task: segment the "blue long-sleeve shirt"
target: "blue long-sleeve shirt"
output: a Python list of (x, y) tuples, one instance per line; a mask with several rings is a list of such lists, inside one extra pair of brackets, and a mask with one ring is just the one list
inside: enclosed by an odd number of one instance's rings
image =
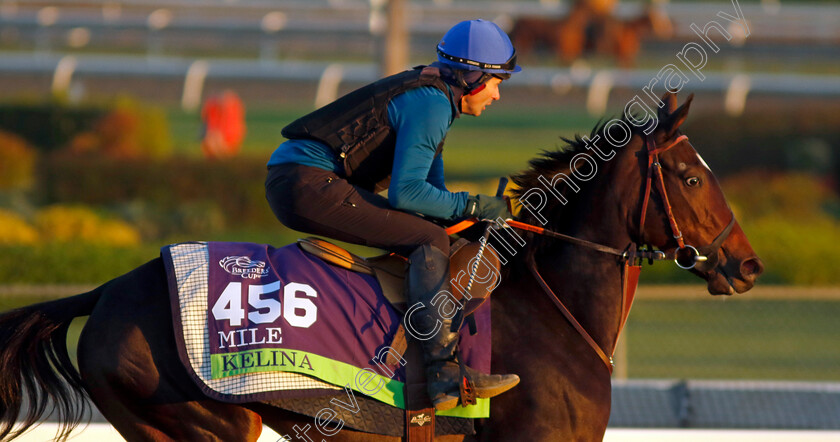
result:
[[(389, 203), (395, 208), (444, 219), (456, 218), (462, 214), (467, 204), (468, 192), (451, 193), (445, 187), (442, 155), (435, 156), (437, 146), (443, 139), (453, 122), (453, 113), (448, 97), (439, 89), (432, 87), (419, 87), (394, 97), (388, 104), (388, 122), (396, 134), (395, 154), (388, 194)], [(328, 146), (313, 140), (288, 140), (280, 145), (271, 156), (268, 165), (291, 163), (301, 164), (341, 173), (343, 167), (338, 157)]]

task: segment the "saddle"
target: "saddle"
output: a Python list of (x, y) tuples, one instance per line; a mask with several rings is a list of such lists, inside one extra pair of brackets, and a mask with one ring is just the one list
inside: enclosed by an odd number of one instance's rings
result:
[[(405, 290), (405, 277), (408, 265), (408, 259), (395, 253), (391, 253), (368, 258), (362, 258), (331, 242), (315, 237), (301, 238), (297, 243), (302, 250), (331, 264), (353, 271), (373, 276), (377, 279), (385, 297), (398, 312), (405, 313), (408, 307)], [(477, 242), (470, 242), (462, 238), (453, 243), (450, 250), (450, 274), (452, 285), (452, 294), (461, 303), (464, 316), (468, 316), (484, 303), (499, 282), (500, 260), (491, 247), (486, 248), (480, 259), (476, 259), (481, 245)], [(470, 273), (474, 273), (472, 283), (470, 285)], [(468, 292), (468, 300), (464, 300)], [(473, 265), (477, 268), (472, 272)]]
[[(450, 249), (450, 263), (451, 293), (460, 307), (471, 334), (476, 334), (475, 323), (470, 315), (488, 299), (491, 292), (499, 284), (501, 263), (499, 258), (491, 247), (487, 247), (480, 253), (481, 243), (468, 241), (462, 238), (453, 243)], [(328, 241), (313, 237), (298, 240), (299, 247), (306, 252), (327, 262), (348, 270), (373, 276), (377, 279), (384, 295), (396, 311), (404, 314), (408, 309), (405, 284), (408, 262), (406, 258), (394, 253), (367, 258), (360, 257)], [(422, 352), (418, 345), (409, 345), (404, 327), (400, 325), (390, 346), (408, 362), (406, 386), (405, 435), (408, 441), (431, 441), (435, 435), (435, 415), (433, 406), (427, 395), (425, 369), (412, 369), (412, 367), (424, 367)], [(400, 363), (389, 351), (386, 363), (393, 365)]]

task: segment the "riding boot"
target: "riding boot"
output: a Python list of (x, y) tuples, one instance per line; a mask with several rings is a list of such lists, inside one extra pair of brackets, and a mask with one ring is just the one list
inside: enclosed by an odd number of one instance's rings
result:
[[(408, 286), (407, 295), (409, 307), (421, 302), (423, 307), (412, 313), (406, 326), (412, 336), (420, 340), (424, 355), (428, 389), (428, 393), (436, 410), (441, 411), (456, 407), (464, 387), (472, 388), (476, 397), (487, 398), (500, 394), (514, 387), (520, 381), (516, 374), (498, 375), (488, 375), (464, 366), (459, 362), (457, 350), (459, 337), (458, 330), (452, 331), (453, 318), (442, 315), (438, 308), (443, 305), (443, 300), (439, 300), (432, 304), (433, 297), (440, 292), (451, 292), (449, 265), (449, 257), (439, 249), (430, 245), (424, 245), (415, 250), (409, 257)], [(437, 326), (439, 331), (432, 335)]]

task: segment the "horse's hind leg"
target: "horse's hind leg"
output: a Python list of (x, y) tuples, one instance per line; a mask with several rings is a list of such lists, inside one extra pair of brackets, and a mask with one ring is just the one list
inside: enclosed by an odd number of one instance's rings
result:
[(202, 394), (180, 363), (175, 345), (164, 272), (160, 260), (155, 260), (109, 283), (83, 331), (78, 350), (80, 372), (93, 401), (103, 414), (128, 441), (196, 440), (251, 441), (258, 439), (262, 426), (260, 417), (255, 413), (239, 406), (209, 400)]
[[(112, 360), (85, 363), (82, 374), (93, 401), (110, 423), (129, 441), (163, 441), (167, 440), (190, 441), (255, 441), (261, 432), (261, 421), (258, 415), (239, 406), (203, 399), (199, 392), (193, 391), (193, 382), (188, 378), (177, 379), (170, 377), (156, 367), (147, 346), (143, 349), (143, 335), (136, 328), (124, 335), (124, 344), (135, 352), (129, 359), (126, 354), (119, 354)], [(105, 350), (94, 357), (102, 358)]]

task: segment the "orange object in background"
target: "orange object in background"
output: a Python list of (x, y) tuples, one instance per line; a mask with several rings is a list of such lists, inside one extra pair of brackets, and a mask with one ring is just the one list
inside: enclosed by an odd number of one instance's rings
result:
[(210, 97), (205, 101), (201, 111), (201, 117), (203, 125), (203, 132), (201, 144), (202, 151), (207, 158), (223, 158), (235, 156), (239, 152), (246, 133), (245, 114), (244, 106), (238, 95), (232, 91), (226, 91)]

